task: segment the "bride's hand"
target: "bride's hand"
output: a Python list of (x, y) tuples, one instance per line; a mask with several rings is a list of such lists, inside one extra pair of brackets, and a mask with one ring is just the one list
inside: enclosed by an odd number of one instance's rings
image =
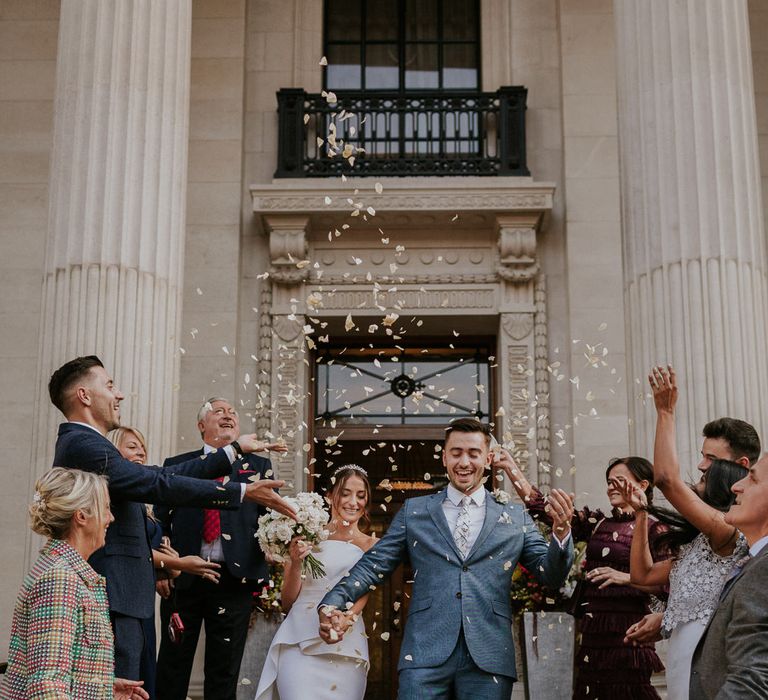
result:
[(293, 564), (300, 564), (304, 558), (305, 558), (311, 553), (312, 546), (301, 537), (296, 536), (292, 539), (288, 550), (290, 559)]

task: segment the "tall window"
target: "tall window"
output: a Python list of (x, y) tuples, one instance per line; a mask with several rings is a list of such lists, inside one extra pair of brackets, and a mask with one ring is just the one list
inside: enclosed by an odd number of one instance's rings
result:
[(428, 90), (478, 90), (480, 83), (479, 0), (325, 0), (325, 52), (328, 62), (325, 77), (326, 89), (334, 91), (349, 90), (423, 91)]

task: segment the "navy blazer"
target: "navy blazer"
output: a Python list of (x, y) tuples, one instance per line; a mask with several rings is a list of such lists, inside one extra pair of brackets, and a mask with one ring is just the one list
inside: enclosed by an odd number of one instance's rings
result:
[[(251, 502), (244, 502), (238, 511), (221, 511), (221, 532), (230, 537), (222, 537), (222, 548), (227, 569), (237, 579), (246, 579), (247, 584), (254, 590), (259, 588), (268, 575), (268, 568), (261, 550), (255, 538), (259, 517), (267, 512), (265, 508)], [(184, 506), (176, 507), (159, 506), (155, 510), (156, 517), (163, 523), (165, 534), (170, 535), (172, 547), (178, 551), (180, 556), (200, 555), (204, 515), (204, 509)], [(249, 483), (256, 475), (260, 478), (273, 478), (271, 464), (268, 459), (249, 453), (234, 463), (229, 474), (231, 483)], [(167, 458), (163, 464), (168, 467), (202, 456), (203, 449)], [(193, 574), (182, 573), (174, 582), (180, 591), (189, 587), (195, 578)]]
[(115, 520), (107, 530), (105, 546), (94, 553), (89, 560), (94, 569), (106, 578), (110, 610), (123, 615), (145, 619), (154, 615), (155, 582), (151, 550), (146, 528), (144, 503), (189, 504), (211, 508), (231, 509), (240, 507), (241, 490), (238, 484), (222, 485), (209, 480), (230, 473), (231, 465), (228, 457), (222, 449), (204, 459), (199, 457), (170, 467), (142, 466), (124, 459), (110, 441), (95, 430), (84, 425), (69, 422), (60, 424), (53, 465), (79, 469), (104, 474), (108, 479), (112, 510)]

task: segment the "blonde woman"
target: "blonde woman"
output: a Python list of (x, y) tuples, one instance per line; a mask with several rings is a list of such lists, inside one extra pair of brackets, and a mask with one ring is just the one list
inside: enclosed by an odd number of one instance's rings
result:
[(115, 679), (113, 639), (107, 603), (105, 579), (96, 573), (87, 562), (92, 553), (104, 545), (106, 530), (112, 520), (106, 480), (101, 476), (72, 469), (54, 468), (38, 479), (29, 513), (33, 531), (48, 539), (39, 557), (24, 581), (15, 606), (11, 632), (8, 667), (0, 688), (0, 696), (5, 700), (34, 700), (54, 697), (58, 700), (147, 699), (149, 695), (140, 687), (142, 682)]
[[(151, 506), (145, 506), (145, 510), (147, 534), (152, 547), (153, 566), (156, 572), (156, 591), (164, 598), (169, 598), (172, 592), (172, 579), (178, 577), (182, 571), (200, 576), (214, 582), (218, 582), (220, 564), (213, 562), (209, 562), (198, 556), (190, 556), (180, 557), (178, 552), (170, 546), (168, 538), (164, 536), (161, 525), (155, 518)], [(146, 439), (141, 431), (135, 427), (123, 426), (110, 432), (107, 436), (124, 458), (138, 465), (145, 465), (148, 451)], [(154, 616), (142, 619), (145, 641), (140, 667), (140, 677), (151, 697), (155, 695), (157, 656), (157, 648)]]

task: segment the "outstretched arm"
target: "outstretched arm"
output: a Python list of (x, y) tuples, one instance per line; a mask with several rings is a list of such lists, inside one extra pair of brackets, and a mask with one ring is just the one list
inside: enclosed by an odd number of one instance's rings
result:
[(657, 412), (657, 420), (654, 451), (654, 482), (675, 509), (693, 525), (708, 537), (711, 547), (715, 552), (725, 554), (732, 550), (736, 535), (736, 529), (725, 522), (723, 513), (705, 503), (681, 478), (675, 442), (675, 408), (678, 397), (678, 388), (674, 370), (670, 365), (668, 368), (654, 367), (649, 374), (649, 381)]

